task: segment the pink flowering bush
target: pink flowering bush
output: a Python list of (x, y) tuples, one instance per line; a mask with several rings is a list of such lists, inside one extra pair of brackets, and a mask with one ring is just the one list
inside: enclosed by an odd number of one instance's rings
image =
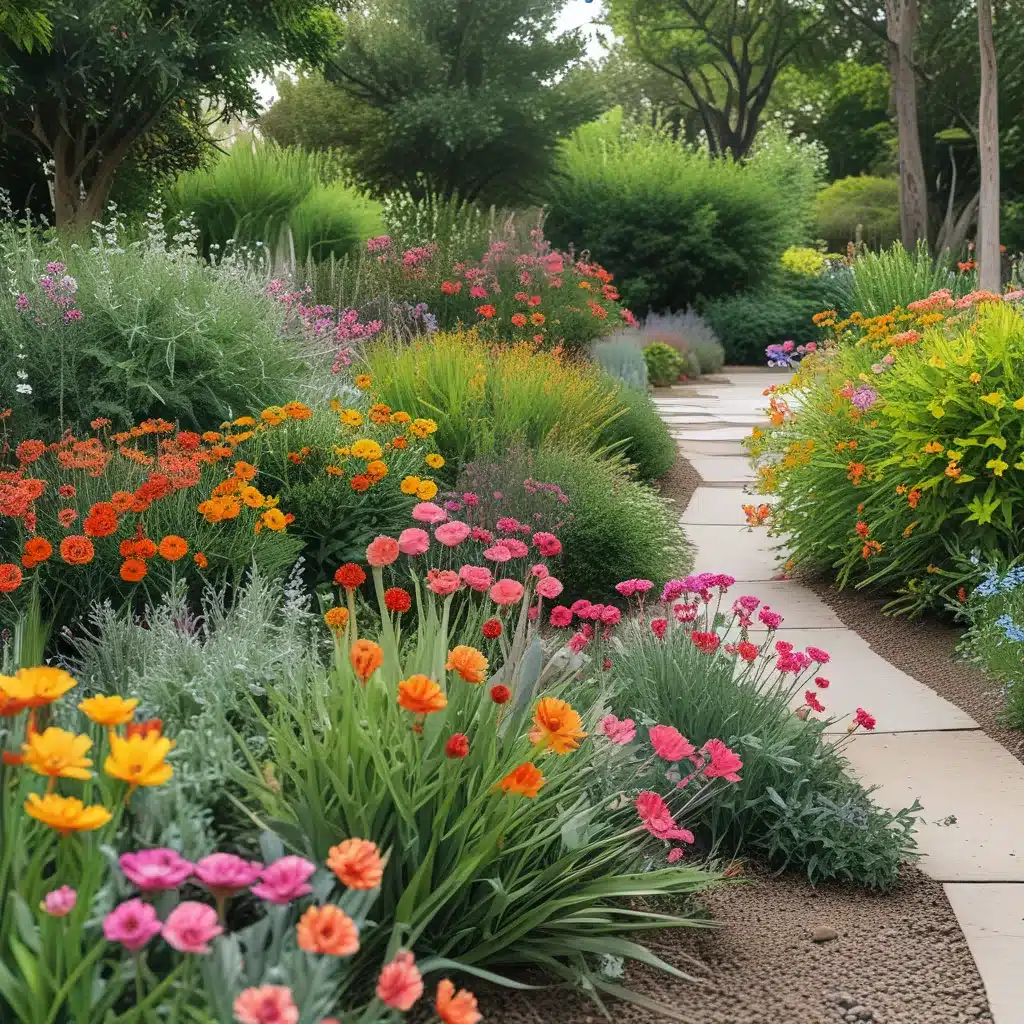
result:
[(631, 603), (631, 612), (608, 671), (617, 695), (602, 727), (610, 742), (654, 754), (637, 753), (632, 763), (639, 765), (638, 785), (646, 792), (664, 795), (667, 782), (686, 791), (717, 778), (730, 783), (713, 799), (669, 820), (649, 795), (644, 805), (666, 838), (677, 828), (692, 832), (697, 848), (722, 846), (765, 857), (774, 865), (805, 870), (812, 881), (838, 878), (881, 889), (894, 884), (902, 859), (913, 856), (917, 805), (893, 814), (882, 808), (848, 772), (842, 748), (859, 732), (875, 729), (876, 719), (862, 707), (851, 717), (839, 742), (832, 742), (824, 730), (843, 723), (827, 715), (830, 653), (813, 645), (799, 650), (786, 637), (783, 617), (753, 594), (735, 593), (735, 580), (726, 574), (702, 573), (668, 581), (659, 592), (634, 579), (618, 586)]

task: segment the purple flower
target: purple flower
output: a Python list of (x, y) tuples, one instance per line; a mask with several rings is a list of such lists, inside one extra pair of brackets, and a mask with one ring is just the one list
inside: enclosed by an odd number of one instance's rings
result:
[(878, 393), (875, 389), (865, 385), (861, 385), (854, 393), (851, 399), (852, 404), (862, 411), (865, 411), (874, 405), (878, 398)]

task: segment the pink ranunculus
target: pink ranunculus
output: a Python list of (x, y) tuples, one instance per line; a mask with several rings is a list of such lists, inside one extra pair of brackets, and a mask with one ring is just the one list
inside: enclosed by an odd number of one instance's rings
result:
[(386, 1005), (402, 1011), (408, 1011), (423, 994), (424, 984), (411, 952), (405, 951), (397, 954), (395, 958), (381, 970), (376, 989), (376, 996)]
[(609, 714), (602, 719), (600, 725), (603, 733), (614, 744), (623, 745), (633, 741), (636, 734), (635, 722), (629, 718), (620, 720), (615, 715)]
[(398, 539), (399, 549), (402, 553), (411, 556), (418, 556), (423, 554), (429, 549), (430, 537), (426, 530), (418, 528), (407, 528), (401, 532)]
[(431, 591), (440, 596), (447, 596), (454, 593), (460, 589), (461, 583), (459, 574), (451, 570), (444, 570), (430, 569), (427, 574), (427, 586)]
[(711, 739), (700, 749), (710, 758), (710, 762), (704, 768), (704, 774), (706, 778), (721, 777), (731, 782), (741, 782), (738, 772), (742, 767), (743, 763), (739, 756), (733, 751), (720, 739)]
[(316, 869), (316, 865), (305, 858), (293, 855), (288, 855), (278, 859), (263, 870), (260, 883), (252, 887), (253, 894), (268, 902), (276, 904), (286, 904), (313, 891), (308, 881)]
[(180, 856), (175, 850), (160, 848), (123, 854), (119, 859), (120, 867), (126, 878), (144, 892), (178, 888), (193, 873), (194, 865)]
[(243, 990), (234, 1001), (233, 1008), (234, 1018), (241, 1024), (299, 1024), (300, 1012), (294, 1002), (290, 988), (279, 985), (264, 985)]
[(650, 728), (649, 735), (651, 742), (656, 754), (664, 760), (671, 762), (677, 762), (685, 758), (689, 758), (696, 752), (696, 748), (674, 727), (659, 724)]
[(490, 547), (483, 552), (483, 557), (491, 561), (502, 563), (509, 561), (512, 557), (512, 555), (504, 540)]
[(562, 545), (558, 537), (553, 534), (548, 532), (541, 531), (533, 534), (532, 539), (533, 544), (542, 555), (546, 557), (553, 557), (562, 552)]
[(400, 552), (398, 541), (391, 537), (380, 534), (367, 546), (366, 553), (367, 561), (373, 567), (382, 567), (392, 564), (398, 559)]
[(668, 625), (668, 620), (664, 618), (658, 618), (651, 621), (650, 625), (652, 633), (659, 639), (662, 639), (665, 635)]
[(41, 904), (41, 909), (52, 917), (65, 917), (73, 910), (77, 903), (77, 892), (69, 886), (65, 885), (47, 893)]
[(210, 941), (222, 933), (224, 929), (219, 925), (216, 911), (208, 905), (194, 901), (184, 901), (174, 908), (168, 916), (162, 928), (162, 935), (165, 941), (180, 953), (205, 954), (211, 952)]
[(611, 604), (603, 608), (600, 618), (602, 623), (609, 626), (615, 626), (621, 619), (621, 610)]
[(439, 506), (431, 502), (420, 502), (413, 508), (412, 517), (417, 521), (431, 524), (435, 524), (443, 522), (447, 519), (447, 512)]
[(238, 856), (226, 853), (215, 853), (201, 859), (195, 864), (194, 873), (196, 878), (217, 897), (223, 897), (248, 887), (258, 880), (263, 869), (263, 864), (256, 862), (249, 862)]
[(549, 619), (550, 624), (556, 628), (563, 628), (567, 627), (571, 624), (573, 617), (571, 610), (567, 607), (563, 605), (557, 605), (552, 608)]
[(563, 591), (563, 584), (556, 578), (550, 575), (540, 579), (537, 584), (536, 589), (537, 593), (542, 597), (548, 599), (553, 599), (558, 597)]
[(531, 566), (531, 574), (538, 579), (542, 579), (550, 575), (550, 572), (547, 566), (541, 563)]
[(480, 592), (486, 591), (491, 585), (493, 581), (492, 573), (487, 567), (468, 565), (463, 565), (459, 571), (459, 577), (470, 589)]
[(499, 605), (510, 605), (518, 603), (522, 599), (524, 592), (524, 586), (516, 580), (508, 579), (500, 579), (491, 586), (489, 593), (490, 599)]
[(154, 908), (137, 897), (121, 903), (105, 916), (102, 925), (104, 935), (108, 942), (121, 944), (133, 952), (140, 950), (161, 930), (161, 924)]
[(448, 547), (455, 547), (467, 539), (471, 534), (471, 527), (459, 520), (454, 520), (440, 525), (435, 528), (434, 537), (440, 543)]
[(584, 632), (576, 632), (566, 645), (575, 653), (581, 652), (589, 643), (589, 638)]

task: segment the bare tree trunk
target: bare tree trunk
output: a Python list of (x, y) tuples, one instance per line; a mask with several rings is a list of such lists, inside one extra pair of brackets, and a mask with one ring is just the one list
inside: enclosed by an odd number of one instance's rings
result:
[(913, 49), (919, 21), (919, 0), (885, 0), (892, 99), (897, 119), (900, 183), (901, 234), (904, 247), (913, 251), (918, 241), (928, 237), (928, 220), (927, 201), (917, 113), (916, 80), (913, 65)]
[(993, 37), (992, 0), (977, 0), (981, 74), (978, 141), (980, 164), (980, 197), (978, 223), (978, 268), (979, 288), (997, 293), (1001, 291), (999, 143), (997, 66)]

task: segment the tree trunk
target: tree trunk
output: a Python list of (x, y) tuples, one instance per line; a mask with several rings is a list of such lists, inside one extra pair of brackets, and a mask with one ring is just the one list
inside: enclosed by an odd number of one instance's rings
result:
[(919, 0), (885, 0), (885, 4), (892, 100), (897, 119), (900, 186), (901, 235), (904, 246), (913, 251), (919, 240), (928, 238), (928, 217), (926, 192), (917, 113), (916, 80), (913, 65), (913, 49), (919, 21)]
[(1001, 289), (999, 139), (997, 92), (997, 67), (993, 37), (992, 0), (977, 0), (981, 73), (978, 141), (980, 164), (980, 192), (978, 226), (978, 281), (980, 289), (998, 293)]

